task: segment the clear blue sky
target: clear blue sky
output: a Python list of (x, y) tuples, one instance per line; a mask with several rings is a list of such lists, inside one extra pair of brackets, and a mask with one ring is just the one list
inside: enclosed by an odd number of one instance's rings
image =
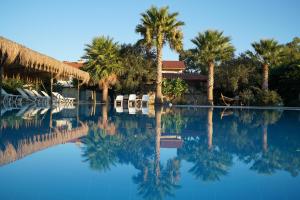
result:
[[(184, 49), (193, 47), (190, 40), (199, 32), (209, 29), (214, 29), (223, 30), (225, 35), (231, 36), (232, 42), (235, 46), (237, 50), (237, 54), (251, 48), (249, 44), (262, 38), (274, 38), (282, 43), (286, 43), (296, 36), (300, 36), (300, 0), (211, 0), (207, 1), (195, 0), (102, 0), (51, 0), (47, 1), (35, 0), (1, 0), (0, 25), (0, 35), (25, 45), (28, 47), (53, 57), (62, 60), (77, 61), (83, 54), (84, 45), (91, 42), (93, 37), (101, 35), (108, 35), (112, 37), (120, 43), (134, 43), (141, 37), (134, 30), (140, 19), (140, 14), (152, 5), (159, 6), (169, 5), (171, 12), (178, 11), (180, 20), (184, 21), (187, 24), (183, 27), (184, 37)], [(165, 47), (163, 59), (178, 59), (178, 55)]]

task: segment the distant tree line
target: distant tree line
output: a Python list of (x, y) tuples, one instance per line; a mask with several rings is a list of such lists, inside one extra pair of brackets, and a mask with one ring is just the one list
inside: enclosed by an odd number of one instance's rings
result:
[[(275, 39), (264, 39), (251, 43), (252, 49), (238, 55), (234, 54), (235, 50), (230, 37), (224, 35), (222, 31), (214, 30), (207, 30), (203, 32), (199, 32), (197, 36), (191, 40), (195, 47), (183, 50), (183, 35), (181, 28), (185, 23), (177, 20), (178, 12), (170, 13), (168, 7), (152, 7), (141, 14), (141, 22), (136, 27), (136, 31), (143, 37), (134, 44), (118, 44), (111, 38), (102, 36), (94, 38), (91, 44), (86, 45), (84, 58), (85, 62), (84, 70), (90, 72), (93, 81), (99, 85), (103, 93), (102, 101), (107, 103), (108, 90), (109, 88), (118, 93), (144, 93), (150, 91), (156, 91), (156, 104), (163, 104), (163, 93), (170, 96), (170, 91), (176, 91), (175, 96), (181, 96), (188, 90), (177, 88), (174, 81), (162, 81), (162, 49), (164, 45), (169, 44), (170, 48), (178, 52), (180, 60), (184, 61), (187, 67), (187, 71), (208, 75), (207, 86), (207, 101), (208, 105), (220, 104), (220, 94), (232, 97), (239, 96), (242, 105), (279, 105), (300, 106), (300, 38), (296, 37), (290, 42), (285, 44), (279, 44)], [(184, 84), (177, 84), (179, 88)]]

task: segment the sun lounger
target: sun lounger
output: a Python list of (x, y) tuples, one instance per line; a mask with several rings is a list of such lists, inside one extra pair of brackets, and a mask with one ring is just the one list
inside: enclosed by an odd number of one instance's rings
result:
[(33, 101), (22, 89), (18, 88), (17, 89), (17, 90), (20, 94), (22, 98), (28, 101), (34, 102)]
[(49, 98), (47, 96), (43, 96), (35, 90), (31, 90), (31, 92), (35, 94), (38, 98), (42, 99), (44, 102), (48, 104), (49, 102)]
[(147, 95), (143, 95), (142, 98), (141, 107), (148, 107), (149, 101), (149, 96)]
[(136, 94), (130, 94), (128, 100), (128, 108), (133, 107), (135, 107), (136, 103)]
[(56, 92), (52, 92), (52, 93), (54, 96), (58, 101), (58, 102), (69, 103), (73, 103), (76, 99), (77, 98), (64, 97), (60, 94)]
[(115, 107), (123, 107), (123, 95), (118, 95), (115, 100)]
[(128, 110), (129, 114), (136, 114), (136, 108), (134, 107), (128, 107)]
[(18, 105), (16, 104), (21, 105), (22, 103), (22, 99), (20, 95), (15, 95), (7, 93), (3, 88), (1, 88), (1, 92), (4, 97), (3, 101), (6, 102), (10, 103), (8, 104), (12, 103), (16, 103), (14, 104)]
[(149, 107), (142, 107), (142, 114), (148, 115), (149, 113)]

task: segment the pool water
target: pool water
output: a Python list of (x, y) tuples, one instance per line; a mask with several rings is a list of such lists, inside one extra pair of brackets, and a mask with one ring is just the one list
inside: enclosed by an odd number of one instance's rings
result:
[(202, 108), (160, 108), (150, 109), (144, 112), (138, 110), (131, 114), (125, 109), (120, 112), (111, 107), (103, 106), (81, 105), (77, 107), (69, 107), (52, 109), (30, 108), (5, 112), (1, 115), (0, 154), (0, 199), (68, 199), (72, 200), (109, 199), (300, 199), (300, 111), (292, 110), (273, 110)]

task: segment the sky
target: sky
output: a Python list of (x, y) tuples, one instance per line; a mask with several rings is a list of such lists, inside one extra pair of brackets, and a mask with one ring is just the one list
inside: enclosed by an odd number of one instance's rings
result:
[[(215, 29), (223, 31), (225, 36), (230, 36), (238, 54), (246, 50), (251, 49), (251, 43), (260, 39), (273, 38), (282, 43), (290, 42), (294, 36), (300, 37), (300, 0), (208, 0), (204, 1), (200, 0), (43, 0), (0, 0), (0, 35), (14, 41), (59, 60), (76, 61), (80, 59), (84, 53), (85, 44), (91, 43), (91, 41), (94, 37), (103, 35), (112, 37), (118, 44), (129, 43), (135, 43), (141, 36), (134, 32), (136, 26), (140, 20), (140, 14), (153, 5), (158, 7), (165, 6), (169, 6), (170, 12), (179, 12), (178, 19), (185, 22), (185, 26), (182, 28), (184, 35), (184, 49), (193, 48), (193, 44), (189, 41), (199, 33), (209, 29)], [(166, 46), (163, 52), (163, 59), (168, 60), (178, 60), (178, 54), (171, 50)]]

